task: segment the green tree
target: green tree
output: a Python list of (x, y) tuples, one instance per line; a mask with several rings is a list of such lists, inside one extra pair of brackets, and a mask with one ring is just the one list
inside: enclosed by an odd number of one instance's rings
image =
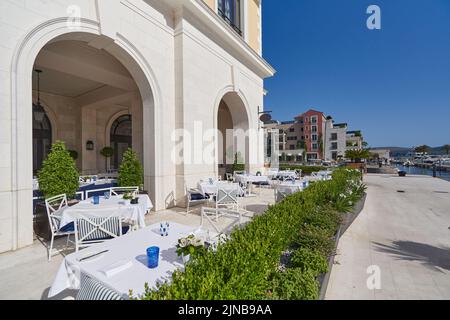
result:
[(445, 151), (448, 156), (450, 152), (450, 145), (447, 144), (443, 146), (443, 150)]
[(420, 146), (415, 148), (415, 152), (425, 154), (429, 152), (430, 148), (428, 145), (422, 145)]
[(137, 153), (130, 148), (124, 153), (122, 162), (119, 169), (118, 185), (121, 187), (142, 187), (143, 183), (143, 168), (139, 160), (138, 161)]
[(238, 153), (235, 153), (234, 160), (232, 167), (233, 174), (236, 171), (245, 171), (245, 165), (242, 160), (242, 156), (241, 156), (240, 152), (236, 152)]
[(56, 141), (52, 146), (51, 151), (46, 160), (44, 160), (42, 169), (38, 173), (39, 186), (40, 190), (46, 198), (52, 197), (61, 194), (65, 194), (70, 198), (75, 195), (79, 187), (79, 173), (76, 167), (75, 162), (70, 153), (66, 148), (65, 143), (61, 141)]
[(353, 161), (351, 162), (360, 163), (362, 159), (367, 159), (370, 157), (370, 153), (368, 150), (364, 149), (356, 149), (354, 150), (347, 150), (345, 154), (345, 158), (350, 159)]

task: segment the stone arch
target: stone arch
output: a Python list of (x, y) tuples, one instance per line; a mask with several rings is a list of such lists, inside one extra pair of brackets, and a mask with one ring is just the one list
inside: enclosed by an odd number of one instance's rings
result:
[(160, 122), (162, 100), (158, 83), (151, 67), (137, 48), (120, 34), (114, 40), (101, 34), (99, 22), (93, 20), (82, 18), (79, 25), (75, 30), (67, 24), (68, 19), (63, 17), (49, 20), (38, 25), (24, 36), (15, 50), (11, 66), (11, 186), (12, 246), (12, 250), (31, 244), (33, 240), (32, 213), (32, 155), (31, 148), (32, 126), (32, 83), (31, 79), (34, 62), (38, 54), (45, 45), (61, 36), (69, 36), (73, 35), (81, 38), (85, 35), (98, 36), (110, 40), (106, 50), (122, 63), (128, 70), (138, 86), (143, 107), (143, 117), (150, 120), (144, 128), (143, 136), (144, 142), (144, 155), (145, 185), (151, 196), (155, 200), (156, 187), (152, 184), (161, 160), (156, 158), (155, 133), (158, 129)]
[[(228, 154), (228, 150), (218, 150), (224, 147), (220, 145), (222, 141), (218, 135), (221, 133), (219, 119), (221, 109), (226, 105), (232, 122), (232, 129), (247, 133), (250, 128), (251, 114), (249, 111), (249, 106), (248, 101), (242, 91), (235, 91), (233, 86), (225, 86), (219, 93), (216, 99), (213, 113), (214, 117), (213, 123), (215, 128), (217, 129), (216, 144), (216, 150), (215, 154), (216, 160), (216, 166), (217, 174), (222, 174), (219, 171), (219, 167), (224, 157), (220, 153)], [(246, 170), (250, 170), (249, 155), (249, 145), (248, 138), (246, 135), (243, 140), (234, 147), (233, 153), (240, 152), (244, 158)]]

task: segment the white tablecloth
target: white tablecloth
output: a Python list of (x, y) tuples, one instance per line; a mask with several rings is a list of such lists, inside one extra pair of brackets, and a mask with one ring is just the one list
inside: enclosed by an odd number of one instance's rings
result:
[(269, 178), (266, 176), (248, 175), (239, 175), (239, 174), (235, 176), (236, 181), (244, 184), (249, 183), (260, 183), (269, 182)]
[(116, 215), (122, 217), (124, 221), (136, 223), (141, 228), (145, 227), (145, 214), (154, 207), (148, 195), (138, 195), (139, 203), (135, 205), (131, 204), (127, 201), (123, 200), (121, 196), (112, 196), (111, 198), (107, 199), (100, 197), (100, 204), (96, 205), (92, 203), (92, 198), (82, 201), (71, 207), (64, 209), (61, 213), (61, 217), (60, 228), (76, 220), (77, 216), (81, 214), (92, 217)]
[(279, 190), (285, 194), (291, 194), (303, 190), (309, 186), (309, 182), (305, 180), (301, 180), (303, 181), (297, 181), (293, 184), (292, 182), (285, 182), (281, 183), (278, 187), (278, 191)]
[[(156, 283), (170, 280), (172, 273), (178, 268), (183, 268), (182, 258), (177, 256), (176, 247), (179, 238), (186, 236), (193, 232), (197, 228), (182, 225), (175, 223), (170, 223), (169, 233), (168, 237), (161, 237), (159, 231), (159, 224), (155, 224), (139, 230), (80, 251), (66, 256), (59, 269), (48, 296), (52, 297), (66, 289), (79, 289), (80, 271), (104, 283), (121, 294), (128, 295), (129, 290), (133, 290), (134, 295), (143, 294), (145, 282), (152, 288), (156, 288)], [(152, 246), (158, 246), (160, 250), (159, 266), (155, 269), (148, 269), (147, 263), (146, 249)], [(107, 277), (102, 271), (120, 261), (130, 266), (114, 276)], [(105, 250), (109, 251), (90, 260), (80, 262), (76, 259), (93, 253), (101, 252)]]
[(278, 178), (296, 178), (297, 176), (296, 172), (294, 171), (279, 171), (277, 175)]
[(200, 182), (198, 185), (198, 189), (202, 194), (203, 195), (213, 195), (217, 194), (219, 185), (221, 189), (223, 189), (227, 191), (233, 188), (234, 188), (238, 187), (242, 195), (243, 192), (239, 185), (234, 183), (231, 183), (223, 181), (217, 181), (219, 182), (215, 182), (212, 184), (209, 182)]

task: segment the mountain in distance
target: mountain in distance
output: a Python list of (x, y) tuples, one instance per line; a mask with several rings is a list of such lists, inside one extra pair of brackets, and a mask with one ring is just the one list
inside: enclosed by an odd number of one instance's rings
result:
[[(406, 148), (408, 147), (374, 147), (373, 150), (379, 150), (384, 149), (384, 150), (388, 149), (391, 153), (391, 157), (402, 157), (407, 155), (408, 153), (413, 151), (412, 147)], [(443, 146), (439, 146), (441, 147), (431, 147), (429, 153), (429, 154), (436, 155), (444, 155), (446, 154), (446, 150), (444, 150)]]

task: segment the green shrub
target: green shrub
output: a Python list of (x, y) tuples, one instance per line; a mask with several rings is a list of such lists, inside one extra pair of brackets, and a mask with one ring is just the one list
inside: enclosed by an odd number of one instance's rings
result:
[(328, 231), (321, 228), (310, 225), (306, 225), (301, 228), (297, 238), (294, 243), (300, 248), (302, 248), (316, 251), (326, 257), (330, 256), (334, 251), (334, 247), (335, 247), (333, 239), (330, 235)]
[(70, 154), (66, 149), (64, 142), (56, 141), (52, 146), (51, 151), (46, 160), (44, 160), (42, 168), (38, 173), (39, 188), (46, 199), (60, 194), (65, 194), (70, 198), (75, 195), (79, 187), (79, 173), (74, 161)]
[(118, 185), (121, 187), (141, 187), (143, 183), (143, 169), (141, 164), (138, 158), (136, 153), (131, 149), (129, 149), (124, 153), (122, 162), (119, 169)]
[(337, 230), (333, 227), (338, 221), (335, 204), (335, 193), (345, 192), (353, 182), (354, 172), (344, 172), (335, 180), (318, 182), (303, 191), (289, 196), (279, 203), (270, 207), (264, 215), (256, 217), (243, 228), (235, 230), (225, 244), (220, 245), (215, 253), (209, 252), (193, 257), (183, 272), (179, 271), (174, 272), (170, 283), (159, 284), (156, 289), (146, 288), (145, 293), (139, 298), (149, 300), (228, 300), (294, 299), (318, 299), (318, 284), (314, 276), (324, 271), (323, 262), (315, 256), (304, 254), (302, 263), (309, 266), (309, 271), (303, 273), (301, 268), (289, 268), (283, 273), (277, 273), (282, 253), (293, 246), (316, 253), (326, 259), (334, 250), (333, 236)]
[(313, 210), (305, 219), (305, 223), (322, 229), (328, 232), (331, 237), (336, 231), (342, 220), (341, 215), (333, 208), (329, 205), (323, 205), (325, 206), (318, 207), (317, 210)]
[(290, 267), (299, 268), (303, 272), (309, 271), (316, 276), (328, 272), (328, 266), (327, 259), (319, 252), (304, 248), (300, 248), (294, 252), (291, 257), (290, 263)]
[(304, 272), (299, 268), (291, 268), (293, 269), (288, 269), (284, 272), (276, 273), (273, 278), (271, 292), (268, 296), (269, 299), (280, 300), (318, 300), (319, 284), (314, 275), (308, 271)]
[(234, 161), (232, 167), (232, 173), (234, 173), (236, 171), (245, 171), (245, 164), (241, 163), (243, 162), (242, 157), (239, 152), (235, 154)]

